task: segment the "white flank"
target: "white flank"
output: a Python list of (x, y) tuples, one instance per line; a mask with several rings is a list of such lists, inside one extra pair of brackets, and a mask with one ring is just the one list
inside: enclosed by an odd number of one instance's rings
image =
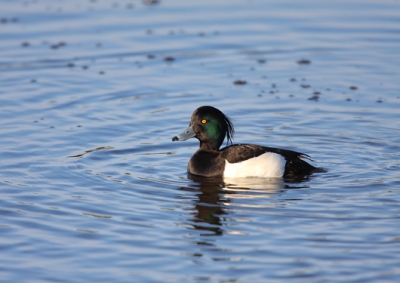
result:
[(233, 178), (256, 177), (282, 177), (284, 173), (286, 160), (280, 155), (275, 153), (267, 152), (259, 156), (242, 162), (236, 163), (230, 163), (225, 159), (225, 163), (224, 178)]

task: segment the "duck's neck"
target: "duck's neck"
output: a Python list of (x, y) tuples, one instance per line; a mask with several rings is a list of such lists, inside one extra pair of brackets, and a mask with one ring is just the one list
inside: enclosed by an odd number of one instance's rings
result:
[(205, 141), (200, 141), (200, 150), (213, 151), (218, 151), (222, 143), (222, 142), (214, 140), (209, 140)]

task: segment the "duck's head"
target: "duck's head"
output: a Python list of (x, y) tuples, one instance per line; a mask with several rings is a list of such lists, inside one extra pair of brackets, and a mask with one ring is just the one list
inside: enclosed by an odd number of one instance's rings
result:
[(229, 118), (216, 108), (209, 106), (201, 106), (193, 112), (189, 126), (184, 132), (179, 135), (172, 138), (172, 141), (183, 141), (193, 137), (197, 138), (200, 142), (200, 148), (207, 149), (218, 150), (222, 143), (225, 137), (227, 137), (227, 144), (232, 142), (234, 131), (233, 125)]

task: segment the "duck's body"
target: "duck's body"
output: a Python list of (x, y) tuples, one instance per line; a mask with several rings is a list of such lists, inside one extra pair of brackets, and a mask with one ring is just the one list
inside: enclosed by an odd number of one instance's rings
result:
[(220, 110), (210, 106), (204, 106), (195, 110), (192, 116), (188, 129), (184, 131), (181, 135), (174, 137), (172, 141), (181, 140), (185, 140), (192, 137), (196, 137), (200, 142), (200, 147), (190, 160), (188, 164), (188, 172), (195, 175), (210, 177), (225, 177), (230, 178), (253, 177), (269, 177), (300, 176), (309, 175), (315, 172), (321, 172), (322, 170), (307, 163), (301, 158), (310, 158), (306, 155), (295, 151), (273, 148), (250, 144), (238, 144), (232, 145), (219, 149), (225, 137), (227, 137), (227, 141), (231, 142), (234, 133), (234, 129), (232, 124), (228, 117), (223, 114)]

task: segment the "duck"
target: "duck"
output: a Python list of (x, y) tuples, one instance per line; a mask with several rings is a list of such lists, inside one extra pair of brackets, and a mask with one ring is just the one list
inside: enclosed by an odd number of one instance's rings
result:
[[(188, 128), (178, 135), (173, 137), (171, 141), (184, 141), (194, 137), (199, 140), (200, 144), (199, 148), (190, 159), (188, 163), (187, 170), (189, 174), (204, 177), (243, 178), (251, 177), (272, 178), (291, 177), (308, 176), (314, 173), (321, 172), (325, 172), (325, 169), (315, 167), (304, 160), (312, 161), (309, 155), (292, 150), (282, 149), (252, 144), (232, 144), (235, 131), (234, 126), (230, 118), (218, 109), (212, 106), (202, 106), (193, 111)], [(225, 138), (227, 146), (220, 148)]]

